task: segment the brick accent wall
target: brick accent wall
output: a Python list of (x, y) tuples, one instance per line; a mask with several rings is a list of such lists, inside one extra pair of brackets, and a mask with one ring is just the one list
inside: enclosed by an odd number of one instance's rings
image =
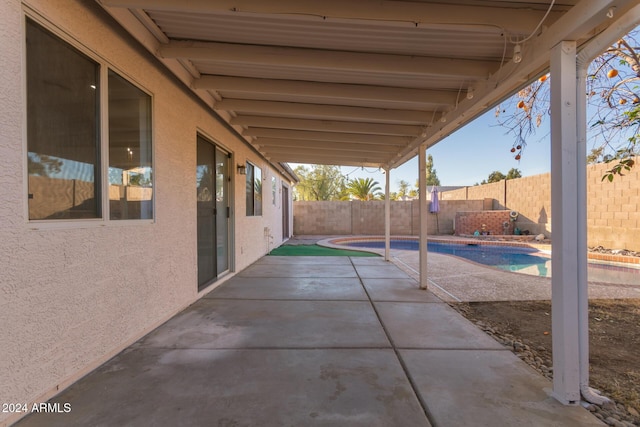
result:
[[(455, 235), (473, 235), (476, 230), (481, 233), (485, 232), (491, 235), (508, 235), (513, 234), (513, 221), (510, 221), (510, 211), (503, 210), (493, 211), (457, 212), (456, 217)], [(502, 227), (506, 221), (508, 228)]]

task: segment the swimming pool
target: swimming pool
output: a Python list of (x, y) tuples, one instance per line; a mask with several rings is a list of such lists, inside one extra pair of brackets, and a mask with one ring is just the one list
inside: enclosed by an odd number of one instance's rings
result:
[[(539, 251), (535, 248), (478, 244), (457, 244), (428, 241), (428, 251), (438, 253), (457, 256), (474, 262), (503, 270), (544, 277), (551, 277), (551, 260), (550, 255)], [(640, 285), (640, 269), (631, 268), (614, 265), (599, 264), (588, 262), (588, 281), (635, 285)], [(340, 244), (352, 247), (381, 249), (385, 247), (384, 241), (373, 240), (340, 242)], [(391, 249), (418, 250), (419, 244), (417, 240), (391, 240)]]

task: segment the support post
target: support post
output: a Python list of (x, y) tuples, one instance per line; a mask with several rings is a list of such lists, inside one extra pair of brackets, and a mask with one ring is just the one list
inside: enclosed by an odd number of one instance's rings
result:
[(579, 331), (579, 351), (580, 387), (581, 393), (589, 402), (602, 404), (606, 400), (599, 396), (589, 388), (589, 346), (588, 317), (588, 278), (587, 265), (588, 261), (587, 244), (587, 182), (586, 162), (587, 151), (586, 147), (587, 119), (586, 85), (587, 71), (586, 67), (578, 66), (577, 71), (576, 105), (577, 143), (576, 163), (577, 169), (577, 200), (578, 206), (576, 219), (577, 233), (576, 237), (578, 249), (577, 256), (578, 313)]
[(390, 169), (386, 168), (385, 171), (385, 227), (385, 261), (390, 261)]
[(419, 265), (420, 289), (427, 289), (427, 216), (426, 179), (426, 144), (421, 144), (418, 152), (419, 162), (419, 217), (420, 228), (419, 243)]
[(579, 310), (579, 284), (578, 261), (580, 252), (578, 234), (584, 231), (577, 228), (578, 210), (587, 208), (580, 205), (578, 169), (577, 117), (576, 102), (577, 96), (576, 43), (572, 41), (564, 41), (553, 47), (551, 55), (551, 194), (553, 218), (552, 228), (552, 335), (554, 375), (553, 382), (553, 396), (564, 404), (577, 404), (580, 400), (580, 367)]
[(600, 405), (611, 401), (589, 386), (589, 345), (588, 312), (588, 293), (587, 270), (586, 209), (579, 209), (587, 204), (586, 187), (586, 168), (582, 162), (586, 162), (586, 126), (587, 122), (586, 85), (587, 74), (589, 65), (593, 59), (623, 35), (635, 28), (640, 20), (640, 4), (630, 9), (626, 14), (583, 47), (578, 56), (577, 76), (578, 80), (577, 97), (578, 172), (578, 188), (579, 206), (577, 219), (579, 252), (578, 265), (579, 315), (580, 363), (580, 388), (583, 400)]

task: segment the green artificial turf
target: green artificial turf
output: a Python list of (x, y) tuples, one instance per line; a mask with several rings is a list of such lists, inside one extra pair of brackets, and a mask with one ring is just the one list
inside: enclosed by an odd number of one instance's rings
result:
[(316, 245), (283, 245), (271, 251), (269, 255), (278, 256), (342, 256), (365, 257), (377, 257), (378, 255), (373, 253), (338, 249), (329, 248)]

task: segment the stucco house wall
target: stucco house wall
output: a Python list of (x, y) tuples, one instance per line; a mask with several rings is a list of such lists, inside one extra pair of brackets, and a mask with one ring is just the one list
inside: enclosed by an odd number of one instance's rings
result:
[[(228, 278), (282, 242), (282, 200), (271, 203), (271, 178), (276, 178), (278, 188), (291, 185), (290, 177), (282, 174), (243, 142), (126, 33), (94, 1), (5, 0), (0, 3), (0, 56), (2, 60), (0, 94), (0, 317), (1, 332), (0, 359), (0, 402), (40, 402), (51, 396), (172, 316), (224, 280), (220, 280), (198, 294), (197, 287), (196, 184), (196, 137), (199, 133), (229, 151), (233, 198), (232, 269)], [(25, 74), (25, 18), (26, 14), (93, 58), (97, 58), (152, 95), (155, 219), (132, 221), (65, 221), (29, 222), (27, 204)], [(236, 174), (236, 165), (249, 161), (263, 169), (263, 216), (250, 217), (245, 216), (245, 176)], [(0, 425), (16, 418), (10, 414), (0, 413)]]

